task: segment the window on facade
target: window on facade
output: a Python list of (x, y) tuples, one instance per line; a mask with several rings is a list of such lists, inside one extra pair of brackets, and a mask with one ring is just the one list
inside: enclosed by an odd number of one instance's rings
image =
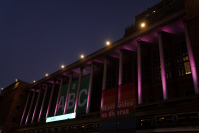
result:
[(163, 96), (161, 96), (160, 95), (159, 100), (163, 100)]
[(106, 88), (108, 89), (114, 87), (115, 87), (115, 75), (116, 71), (115, 73), (115, 68), (112, 68), (108, 70), (107, 73), (107, 77)]
[(16, 120), (15, 116), (14, 118), (13, 116), (12, 122), (15, 122)]
[(92, 92), (92, 98), (100, 98), (101, 97), (102, 83), (103, 74), (101, 73), (97, 73), (99, 74), (95, 74), (93, 77)]
[(150, 102), (153, 102), (154, 101), (152, 96), (151, 98), (150, 96)]
[(148, 59), (148, 55), (144, 56), (142, 58), (142, 84), (145, 85), (149, 84), (149, 68)]
[(143, 101), (143, 103), (146, 103), (147, 102), (145, 98)]
[(20, 95), (19, 99), (23, 99), (23, 95)]
[(184, 41), (186, 40), (182, 41), (178, 43), (174, 44), (174, 50), (176, 59), (176, 63), (177, 67), (178, 76), (182, 76), (187, 74), (191, 74), (191, 72), (189, 60), (187, 49), (186, 42)]
[(187, 62), (184, 62), (185, 74), (190, 74), (191, 72), (189, 61), (185, 61)]
[(154, 69), (155, 67), (154, 72), (154, 81), (156, 82), (160, 82), (161, 80), (161, 76), (160, 69), (161, 71), (160, 60), (160, 56), (159, 51), (155, 51), (154, 53), (153, 51), (153, 59)]
[(164, 49), (164, 55), (165, 63), (165, 67), (166, 79), (171, 79), (171, 74), (170, 63), (168, 51), (168, 47), (167, 47), (165, 48)]
[(131, 62), (126, 62), (128, 63), (124, 63), (123, 66), (123, 77), (122, 82), (123, 84), (131, 82)]
[(137, 59), (135, 59), (134, 62), (135, 68), (134, 66), (135, 70), (135, 87), (139, 86), (138, 85), (138, 72)]
[(179, 96), (177, 92), (174, 92), (174, 96), (175, 98)]
[(166, 78), (169, 79), (171, 78), (171, 72), (167, 72), (166, 74)]
[(195, 94), (195, 91), (194, 90), (190, 90), (190, 91), (185, 92), (185, 96), (190, 96)]
[(21, 106), (16, 106), (16, 110), (19, 111), (20, 107)]

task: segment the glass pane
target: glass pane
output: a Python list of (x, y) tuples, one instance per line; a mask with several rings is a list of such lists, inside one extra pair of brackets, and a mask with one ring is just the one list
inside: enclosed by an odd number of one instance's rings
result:
[(166, 73), (166, 77), (168, 80), (168, 73)]
[(185, 62), (184, 61), (185, 73), (186, 74), (190, 74), (191, 73), (190, 64), (189, 66), (189, 61)]
[(183, 61), (187, 61), (188, 60), (188, 56), (184, 57), (183, 56)]

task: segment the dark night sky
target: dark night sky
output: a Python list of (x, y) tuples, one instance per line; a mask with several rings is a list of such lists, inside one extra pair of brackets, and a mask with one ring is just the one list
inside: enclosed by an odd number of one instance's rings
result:
[(0, 63), (0, 88), (4, 88), (15, 82), (15, 79), (19, 79), (33, 84), (33, 80), (39, 80), (45, 77), (46, 73), (50, 74), (60, 69), (62, 64), (66, 66), (80, 59), (80, 54), (84, 54), (86, 56), (104, 47), (107, 40), (114, 42), (122, 38), (123, 38), (125, 27), (129, 25), (135, 21), (134, 17), (149, 7), (151, 7), (162, 0), (50, 0), (46, 1), (40, 0), (2, 0), (0, 3)]

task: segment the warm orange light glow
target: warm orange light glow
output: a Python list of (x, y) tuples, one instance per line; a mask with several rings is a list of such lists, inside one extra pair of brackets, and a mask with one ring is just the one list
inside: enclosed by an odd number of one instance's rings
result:
[(81, 55), (81, 58), (84, 58), (84, 55)]
[(145, 27), (145, 23), (141, 23), (141, 27)]
[(3, 88), (0, 89), (3, 90)]
[(35, 79), (33, 82), (35, 83)]
[(108, 41), (107, 40), (106, 45), (110, 45), (110, 42)]
[(63, 68), (64, 68), (64, 65), (60, 66)]
[(48, 76), (48, 74), (45, 75)]

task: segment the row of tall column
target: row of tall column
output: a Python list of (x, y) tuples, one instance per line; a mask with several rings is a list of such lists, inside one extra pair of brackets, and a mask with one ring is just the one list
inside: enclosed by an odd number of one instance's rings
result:
[[(166, 100), (168, 99), (167, 82), (165, 69), (165, 65), (164, 52), (163, 48), (164, 40), (163, 42), (164, 35), (162, 30), (158, 30), (158, 40), (160, 57), (161, 73), (162, 81), (163, 99)], [(193, 81), (195, 92), (197, 94), (199, 93), (198, 84), (198, 80), (194, 58), (191, 44), (191, 40), (189, 35), (189, 31), (188, 27), (187, 22), (184, 22), (184, 26), (186, 41), (187, 45), (188, 53), (190, 64)], [(138, 78), (138, 104), (142, 104), (142, 60), (141, 56), (142, 58), (141, 52), (142, 54), (142, 50), (141, 46), (143, 42), (142, 40), (138, 40), (137, 43), (137, 52)], [(123, 57), (123, 50), (120, 50), (119, 63), (119, 80), (118, 85), (120, 86), (122, 83)], [(106, 56), (104, 60), (104, 64), (103, 81), (102, 90), (104, 90), (106, 89), (106, 85), (107, 67), (107, 58)]]
[[(197, 76), (195, 63), (192, 49), (190, 35), (189, 37), (189, 32), (187, 22), (184, 22), (184, 27), (187, 46), (190, 64), (191, 70), (194, 86), (195, 91), (198, 95), (199, 92), (198, 87), (198, 78)], [(164, 100), (168, 99), (167, 86), (166, 74), (165, 69), (165, 63), (163, 47), (163, 39), (164, 35), (162, 30), (158, 30), (158, 39), (160, 58), (161, 70), (162, 84), (163, 96)], [(143, 44), (142, 40), (138, 40), (137, 43), (137, 48), (138, 78), (138, 104), (142, 104), (142, 66), (141, 57), (142, 49), (141, 45)], [(92, 85), (94, 68), (94, 64), (92, 62), (91, 67), (90, 78), (88, 96), (87, 102), (86, 113), (90, 113), (91, 96), (92, 92)], [(119, 75), (118, 86), (121, 86), (122, 82), (123, 58), (123, 49), (120, 49), (119, 62)], [(78, 86), (76, 97), (74, 112), (76, 112), (79, 98), (79, 94), (81, 82), (82, 75), (83, 71), (83, 67), (80, 67)], [(102, 86), (102, 90), (106, 90), (107, 72), (107, 65), (108, 59), (106, 56), (104, 60), (103, 81)], [(69, 80), (68, 89), (65, 101), (65, 105), (63, 114), (67, 113), (66, 112), (70, 87), (72, 80), (73, 73), (71, 72), (69, 76)], [(33, 113), (31, 123), (33, 123), (35, 119), (35, 112), (37, 111), (38, 107), (38, 103), (40, 98), (42, 87), (42, 85), (39, 89), (38, 95)], [(49, 115), (49, 112), (51, 107), (52, 99), (56, 82), (55, 79), (52, 88), (47, 110), (46, 115), (46, 119)], [(26, 125), (28, 121), (29, 120), (31, 111), (32, 109), (33, 103), (35, 96), (36, 90), (34, 90), (32, 98), (28, 112), (25, 122)], [(42, 114), (46, 97), (48, 86), (47, 84), (46, 87), (42, 103), (39, 114), (38, 121), (39, 123), (41, 119), (41, 114)], [(56, 114), (58, 109), (59, 99), (63, 82), (63, 77), (61, 80), (57, 98), (56, 107), (55, 106), (54, 117)], [(25, 115), (24, 117), (27, 108), (28, 102), (30, 98), (30, 92), (29, 92), (27, 100), (22, 117), (20, 125), (23, 121), (25, 117)]]
[[(92, 85), (93, 77), (94, 65), (92, 62), (91, 66), (91, 70), (89, 86), (88, 97), (87, 101), (86, 113), (90, 113), (91, 93), (92, 95)], [(82, 75), (83, 71), (83, 67), (80, 67), (79, 79), (77, 93), (76, 100), (75, 104), (74, 113), (76, 112), (78, 103), (79, 97), (80, 88)], [(51, 108), (52, 100), (54, 92), (55, 84), (56, 84), (56, 80), (54, 80), (53, 84), (49, 101), (46, 113), (46, 119), (49, 115), (49, 112)], [(63, 114), (65, 114), (67, 109), (68, 98), (70, 89), (70, 87), (72, 80), (73, 73), (71, 71), (70, 76), (68, 86), (67, 94), (66, 95), (65, 106)], [(30, 106), (28, 109), (28, 113), (25, 122), (26, 125), (29, 120), (30, 118), (30, 114), (33, 106), (33, 103), (35, 99), (36, 89), (34, 89)], [(48, 86), (48, 84), (47, 83), (45, 90), (44, 95), (41, 106), (38, 119), (38, 122), (40, 122), (42, 113), (43, 113), (44, 104), (46, 99), (47, 92)], [(32, 117), (31, 123), (33, 123), (35, 119), (35, 114), (37, 110), (38, 106), (38, 103), (40, 98), (42, 86), (39, 89), (39, 90), (35, 106)], [(55, 109), (54, 113), (54, 117), (56, 115), (58, 108), (59, 103), (59, 99), (64, 78), (62, 77), (60, 84), (60, 86), (58, 92), (57, 100)], [(28, 103), (30, 99), (31, 92), (29, 91), (28, 97), (26, 102), (24, 110), (20, 124), (21, 126), (23, 122), (25, 117), (25, 113), (27, 110)]]
[[(185, 35), (186, 41), (186, 42), (188, 53), (190, 64), (190, 65), (192, 76), (194, 87), (195, 93), (198, 94), (199, 94), (198, 81), (198, 77), (197, 75), (195, 62), (193, 53), (192, 48), (190, 36), (187, 21), (185, 21), (183, 22)], [(163, 98), (164, 100), (168, 99), (167, 82), (166, 78), (165, 65), (164, 53), (163, 49), (163, 45), (164, 41), (163, 42), (164, 35), (162, 30), (158, 30), (158, 40), (159, 48), (160, 58), (161, 72), (162, 82)], [(141, 54), (141, 47), (142, 41), (138, 41), (137, 44), (137, 52), (138, 70), (138, 104), (142, 104), (142, 71)]]

